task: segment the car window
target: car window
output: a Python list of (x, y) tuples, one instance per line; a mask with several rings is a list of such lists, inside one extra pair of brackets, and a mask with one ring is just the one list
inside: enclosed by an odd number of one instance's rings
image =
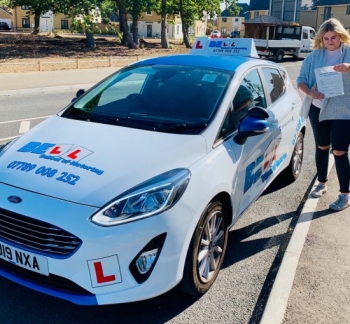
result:
[(268, 90), (271, 100), (272, 104), (274, 102), (281, 97), (284, 93), (286, 89), (286, 85), (285, 80), (286, 76), (283, 77), (280, 73), (278, 69), (270, 68), (262, 68), (262, 71), (267, 83)]
[(310, 30), (310, 39), (314, 39), (316, 35), (315, 31), (314, 30)]
[(140, 94), (143, 85), (147, 76), (147, 74), (135, 73), (126, 77), (122, 80), (120, 82), (116, 83), (107, 89), (102, 93), (98, 103), (99, 106), (105, 105), (110, 103), (124, 98), (132, 94)]
[(62, 117), (73, 118), (97, 122), (113, 123), (120, 126), (170, 132), (181, 132), (191, 134), (199, 134), (209, 123), (214, 115), (225, 92), (233, 73), (219, 70), (199, 67), (172, 65), (134, 65), (123, 69), (106, 80), (74, 102), (62, 115)]
[(232, 112), (230, 111), (226, 116), (224, 120), (223, 124), (220, 130), (218, 137), (218, 139), (221, 139), (225, 137), (234, 131), (235, 129), (234, 123), (232, 119)]
[(245, 75), (238, 88), (233, 100), (233, 117), (235, 128), (237, 128), (240, 121), (242, 119), (247, 115), (249, 109), (255, 106), (267, 108), (265, 95), (260, 77), (258, 71), (255, 69)]

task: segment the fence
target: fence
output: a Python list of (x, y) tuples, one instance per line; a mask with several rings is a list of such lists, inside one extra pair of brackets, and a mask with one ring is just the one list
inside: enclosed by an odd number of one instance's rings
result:
[[(37, 66), (37, 68), (31, 69), (29, 70), (33, 71), (37, 70), (38, 71), (45, 71), (44, 65), (58, 65), (63, 64), (72, 66), (69, 69), (79, 69), (83, 68), (84, 64), (88, 66), (84, 68), (101, 67), (101, 65), (104, 67), (114, 67), (113, 62), (118, 62), (117, 66), (124, 66), (128, 64), (139, 60), (139, 56), (135, 55), (130, 57), (124, 58), (117, 57), (119, 58), (108, 57), (107, 59), (89, 60), (77, 59), (73, 60), (53, 61), (54, 62), (41, 60), (30, 62), (16, 62), (12, 63), (10, 62), (6, 62), (0, 63), (0, 68), (3, 66), (20, 66), (18, 65), (27, 66)], [(0, 71), (1, 74), (1, 68)]]

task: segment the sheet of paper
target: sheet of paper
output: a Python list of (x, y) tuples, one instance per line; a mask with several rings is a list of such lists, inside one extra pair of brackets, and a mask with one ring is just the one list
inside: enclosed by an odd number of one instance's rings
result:
[(325, 98), (329, 98), (337, 96), (344, 95), (344, 89), (342, 76), (341, 72), (334, 71), (332, 66), (315, 69), (317, 88), (317, 90), (325, 95)]

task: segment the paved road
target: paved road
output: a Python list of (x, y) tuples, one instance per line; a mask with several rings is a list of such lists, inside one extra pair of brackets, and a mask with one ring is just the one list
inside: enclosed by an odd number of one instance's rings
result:
[[(271, 185), (262, 197), (247, 211), (230, 232), (226, 258), (217, 281), (210, 291), (199, 300), (172, 291), (162, 296), (143, 302), (97, 307), (82, 307), (34, 292), (4, 279), (0, 278), (1, 291), (0, 300), (0, 323), (153, 323), (258, 323), (292, 231), (301, 210), (301, 203), (313, 180), (315, 172), (312, 153), (314, 149), (310, 132), (308, 132), (305, 141), (306, 151), (302, 173), (297, 182), (285, 188), (281, 188), (277, 182)], [(39, 123), (44, 118), (60, 110), (74, 96), (75, 90), (57, 93), (30, 94), (7, 97), (0, 97), (0, 141), (17, 135), (20, 131), (24, 132)], [(294, 81), (301, 62), (286, 62), (285, 65)]]

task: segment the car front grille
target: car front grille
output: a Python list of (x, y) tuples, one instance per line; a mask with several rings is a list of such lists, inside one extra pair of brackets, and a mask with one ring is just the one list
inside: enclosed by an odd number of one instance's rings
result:
[(65, 278), (56, 275), (50, 274), (47, 276), (25, 269), (2, 259), (0, 259), (0, 268), (11, 274), (28, 281), (48, 288), (63, 292), (78, 295), (94, 296), (92, 294), (80, 286), (69, 280)]
[(36, 251), (42, 254), (53, 257), (67, 257), (74, 253), (78, 249), (82, 242), (79, 238), (60, 228), (47, 223), (0, 208), (0, 239), (3, 239), (10, 243), (13, 243), (20, 247), (24, 247), (33, 251)]

